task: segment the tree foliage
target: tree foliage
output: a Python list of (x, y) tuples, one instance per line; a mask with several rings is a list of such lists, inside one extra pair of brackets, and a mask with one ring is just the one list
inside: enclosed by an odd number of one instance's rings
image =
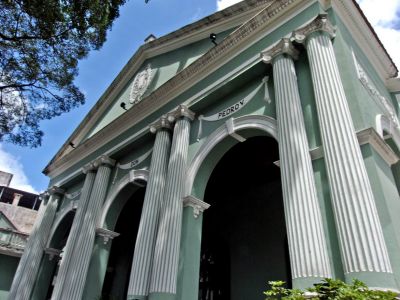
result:
[(112, 23), (119, 15), (119, 8), (127, 0), (0, 0), (0, 141), (8, 141), (19, 145), (35, 147), (41, 144), (43, 133), (39, 127), (39, 121), (57, 116), (72, 109), (84, 103), (84, 96), (73, 82), (77, 72), (77, 63), (93, 49), (98, 49), (105, 43), (107, 30), (111, 28)]
[(263, 292), (267, 300), (307, 300), (305, 299), (314, 300), (367, 300), (365, 299), (374, 300), (395, 300), (397, 295), (396, 293), (389, 291), (370, 290), (362, 281), (354, 280), (352, 284), (347, 284), (340, 280), (327, 278), (321, 282), (313, 285), (315, 286), (307, 290), (308, 294), (303, 291), (296, 289), (289, 289), (285, 288), (285, 282), (281, 281), (272, 281), (268, 282), (270, 286), (270, 290)]

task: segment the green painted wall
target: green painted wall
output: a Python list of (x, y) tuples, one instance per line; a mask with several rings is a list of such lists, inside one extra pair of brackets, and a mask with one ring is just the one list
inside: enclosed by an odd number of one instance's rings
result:
[(400, 288), (400, 255), (399, 251), (400, 247), (400, 233), (398, 229), (400, 226), (400, 220), (398, 217), (398, 213), (400, 210), (400, 199), (393, 173), (391, 168), (373, 148), (369, 145), (363, 145), (361, 149), (362, 149), (363, 156), (372, 187), (378, 212), (384, 235), (385, 240), (388, 250), (390, 259), (396, 280), (397, 288)]
[(19, 258), (17, 257), (8, 256), (3, 254), (0, 254), (0, 300), (6, 300), (8, 295), (9, 290), (10, 290), (13, 278), (17, 268), (19, 262)]
[(362, 50), (356, 43), (343, 23), (331, 10), (331, 18), (337, 27), (337, 32), (333, 43), (341, 77), (350, 109), (356, 131), (362, 129), (376, 126), (375, 121), (376, 115), (384, 113), (382, 108), (373, 98), (358, 78), (357, 71), (353, 58), (353, 54), (366, 73), (370, 82), (378, 92), (393, 104), (392, 98), (384, 84)]

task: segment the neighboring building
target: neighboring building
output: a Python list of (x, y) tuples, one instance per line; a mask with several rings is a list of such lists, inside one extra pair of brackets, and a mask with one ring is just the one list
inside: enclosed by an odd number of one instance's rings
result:
[(0, 300), (5, 300), (11, 287), (11, 284), (21, 256), (24, 250), (30, 233), (31, 233), (41, 201), (37, 194), (30, 193), (9, 187), (13, 175), (9, 173), (0, 172), (0, 260)]
[(246, 0), (160, 38), (150, 37), (130, 60), (87, 116), (43, 171), (50, 177), (49, 196), (42, 205), (41, 214), (15, 276), (9, 299), (45, 299), (68, 300), (95, 299), (203, 300), (210, 299), (262, 299), (267, 280), (286, 280), (291, 287), (305, 288), (326, 277), (341, 278), (348, 282), (357, 277), (373, 288), (400, 290), (400, 234), (399, 159), (400, 133), (398, 117), (400, 88), (397, 69), (355, 1), (299, 0)]

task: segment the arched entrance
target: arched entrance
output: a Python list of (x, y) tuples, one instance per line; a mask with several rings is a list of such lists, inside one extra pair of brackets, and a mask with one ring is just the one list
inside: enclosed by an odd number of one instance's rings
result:
[[(40, 269), (37, 278), (33, 292), (32, 299), (41, 300), (50, 299), (52, 295), (56, 278), (62, 257), (62, 251), (66, 245), (75, 215), (75, 209), (67, 211), (57, 219), (55, 223), (56, 225), (54, 231), (50, 235), (48, 246), (46, 251), (46, 255), (43, 256)], [(56, 251), (61, 253), (60, 258), (56, 253)], [(54, 255), (51, 253), (54, 252)]]
[(136, 239), (138, 229), (141, 216), (142, 209), (145, 191), (145, 187), (138, 187), (136, 191), (127, 199), (120, 212), (115, 225), (114, 231), (120, 234), (113, 240), (107, 265), (106, 272), (102, 289), (102, 297), (105, 299), (125, 300), (127, 297), (127, 293)]
[(273, 163), (279, 160), (278, 143), (272, 138), (267, 136), (249, 137), (245, 142), (236, 144), (220, 159), (210, 176), (205, 190), (204, 201), (212, 206), (203, 214), (199, 292), (199, 300), (231, 300), (264, 299), (263, 292), (266, 288), (266, 282), (270, 280), (283, 280), (291, 284), (290, 266), (279, 168)]

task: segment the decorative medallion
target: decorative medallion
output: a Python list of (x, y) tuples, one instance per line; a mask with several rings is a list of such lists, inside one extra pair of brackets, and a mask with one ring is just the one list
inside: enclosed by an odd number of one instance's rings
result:
[(133, 81), (131, 89), (130, 94), (129, 102), (132, 104), (135, 104), (141, 101), (143, 95), (147, 89), (153, 77), (153, 71), (150, 64), (148, 64), (145, 68), (136, 75)]

